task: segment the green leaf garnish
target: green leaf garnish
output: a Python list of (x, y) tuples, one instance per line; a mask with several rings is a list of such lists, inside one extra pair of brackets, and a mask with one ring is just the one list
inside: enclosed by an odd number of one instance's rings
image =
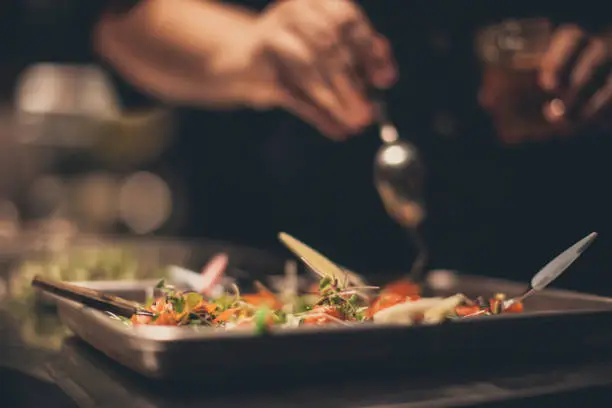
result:
[(157, 283), (155, 287), (156, 289), (160, 289), (165, 288), (166, 284), (165, 286), (165, 280), (163, 279), (161, 280)]
[(329, 298), (329, 300), (330, 304), (339, 305), (344, 303), (344, 299), (339, 296), (333, 296)]
[(185, 301), (185, 299), (181, 296), (177, 297), (170, 297), (169, 302), (173, 305), (174, 311), (180, 314), (184, 311)]
[(262, 308), (257, 311), (257, 312), (255, 316), (255, 330), (256, 334), (262, 335), (267, 333), (268, 329), (267, 320), (268, 312), (269, 312), (267, 308)]

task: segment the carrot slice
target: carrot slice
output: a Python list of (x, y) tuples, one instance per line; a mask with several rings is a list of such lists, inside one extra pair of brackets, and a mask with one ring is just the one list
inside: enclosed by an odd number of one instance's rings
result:
[(222, 312), (215, 318), (213, 322), (216, 323), (225, 322), (229, 320), (231, 318), (235, 316), (239, 313), (240, 309), (236, 308), (231, 308)]

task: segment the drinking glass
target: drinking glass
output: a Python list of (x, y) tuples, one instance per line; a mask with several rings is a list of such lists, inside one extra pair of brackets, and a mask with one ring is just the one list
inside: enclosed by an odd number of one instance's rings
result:
[(544, 117), (543, 108), (554, 97), (545, 92), (538, 84), (538, 70), (541, 60), (548, 48), (553, 34), (553, 26), (548, 19), (522, 19), (520, 20), (509, 20), (485, 27), (476, 34), (476, 50), (483, 69), (482, 83), (479, 92), (479, 102), (492, 116), (498, 135), (502, 141), (509, 143), (518, 142), (528, 138), (532, 139), (545, 138), (556, 130)]

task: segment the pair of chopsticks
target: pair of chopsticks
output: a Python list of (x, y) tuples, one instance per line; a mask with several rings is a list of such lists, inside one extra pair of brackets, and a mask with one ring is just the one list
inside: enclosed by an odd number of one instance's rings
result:
[(129, 317), (136, 315), (145, 315), (152, 316), (153, 314), (143, 309), (141, 305), (136, 302), (132, 302), (115, 296), (105, 294), (98, 291), (63, 282), (57, 281), (39, 276), (35, 276), (32, 282), (32, 286), (57, 296), (78, 302), (97, 310), (113, 313), (120, 316)]

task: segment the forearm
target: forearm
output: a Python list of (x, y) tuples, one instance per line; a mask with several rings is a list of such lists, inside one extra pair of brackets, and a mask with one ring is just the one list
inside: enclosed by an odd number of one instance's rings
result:
[(179, 103), (207, 103), (230, 106), (244, 103), (245, 94), (256, 73), (252, 71), (255, 15), (245, 10), (217, 2), (198, 0), (146, 0), (124, 15), (107, 15), (102, 18), (95, 31), (95, 47), (98, 53), (129, 81), (146, 91), (164, 100)]

